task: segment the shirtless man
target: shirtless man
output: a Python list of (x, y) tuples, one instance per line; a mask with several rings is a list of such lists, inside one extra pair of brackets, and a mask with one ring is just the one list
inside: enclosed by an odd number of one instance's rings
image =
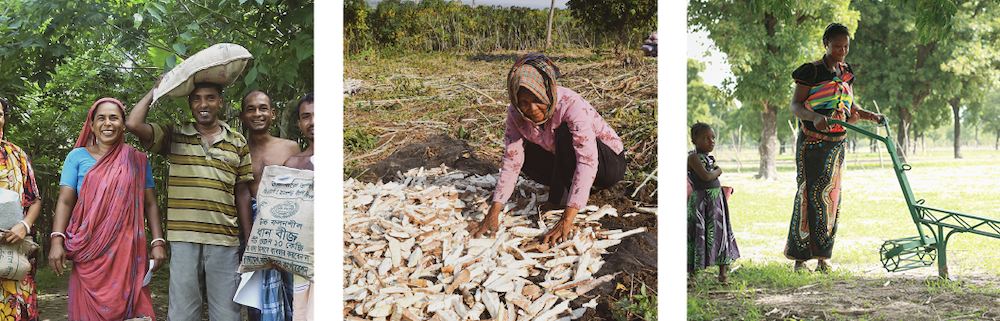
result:
[(264, 166), (280, 165), (300, 151), (298, 144), (291, 140), (271, 136), (269, 129), (276, 117), (276, 113), (272, 106), (271, 98), (264, 92), (260, 90), (254, 90), (245, 95), (241, 103), (241, 111), (239, 116), (248, 132), (248, 138), (251, 156), (254, 179), (249, 186), (251, 194), (256, 197)]
[[(312, 157), (314, 153), (314, 129), (313, 115), (314, 95), (310, 93), (304, 96), (298, 103), (298, 125), (304, 136), (308, 142), (308, 146), (305, 151), (289, 158), (284, 164), (284, 166), (304, 170), (314, 170), (314, 165)], [(295, 275), (294, 287), (295, 297), (293, 302), (294, 306), (293, 310), (294, 320), (312, 320), (313, 316), (311, 315), (313, 303), (311, 299), (312, 283), (302, 277)]]
[(294, 168), (308, 170), (314, 170), (313, 167), (312, 157), (314, 153), (314, 129), (313, 113), (314, 97), (313, 93), (308, 93), (298, 102), (298, 125), (307, 141), (308, 145), (305, 151), (293, 156), (286, 161), (284, 166)]
[[(252, 196), (256, 197), (264, 166), (273, 165), (281, 165), (290, 157), (300, 152), (297, 142), (286, 139), (271, 136), (269, 129), (276, 117), (272, 104), (271, 98), (264, 92), (260, 90), (254, 90), (244, 95), (241, 105), (240, 119), (247, 130), (248, 144), (252, 161), (253, 181), (248, 185)], [(265, 302), (263, 310), (248, 307), (248, 317), (249, 321), (282, 319), (291, 321), (292, 295), (292, 277), (291, 273), (266, 270), (264, 277), (265, 292), (268, 287), (281, 288), (285, 298), (279, 302), (277, 298), (270, 299), (278, 302)], [(256, 206), (254, 206), (254, 219), (256, 216)]]

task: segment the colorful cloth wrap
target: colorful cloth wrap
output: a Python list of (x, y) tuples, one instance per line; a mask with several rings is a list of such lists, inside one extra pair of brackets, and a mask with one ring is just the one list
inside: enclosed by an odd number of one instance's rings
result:
[(841, 180), (845, 151), (845, 141), (832, 142), (810, 138), (800, 131), (796, 148), (796, 177), (797, 187), (788, 235), (784, 253), (787, 258), (799, 261), (814, 259), (829, 259), (832, 255), (832, 249), (835, 241), (841, 200)]
[[(27, 155), (17, 146), (5, 140), (0, 140), (0, 153), (2, 157), (0, 161), (0, 187), (20, 193), (22, 197), (22, 206), (25, 210), (37, 200), (38, 191), (35, 181), (32, 167)], [(31, 268), (27, 276), (22, 280), (16, 280), (0, 279), (0, 288), (2, 288), (2, 301), (0, 301), (0, 314), (3, 320), (38, 320), (37, 290), (35, 285), (36, 259), (35, 254), (30, 254), (29, 259)], [(9, 230), (12, 227), (0, 227)], [(2, 131), (0, 131), (0, 139), (2, 139)]]
[[(821, 82), (812, 87), (806, 100), (804, 106), (813, 111), (824, 115), (830, 118), (846, 121), (850, 114), (850, 109), (854, 100), (852, 87), (850, 83), (854, 76), (850, 73), (845, 73), (838, 77), (836, 75), (832, 80)], [(807, 136), (816, 139), (831, 141), (840, 141), (844, 139), (845, 135), (845, 130), (843, 126), (839, 125), (830, 125), (828, 131), (824, 132), (817, 130), (811, 122), (799, 120), (800, 130)]]
[[(69, 281), (68, 301), (69, 305), (67, 318), (71, 320), (119, 320), (142, 317), (154, 318), (149, 289), (141, 285), (149, 264), (148, 260), (144, 214), (144, 186), (147, 161), (146, 155), (123, 143), (123, 134), (116, 142), (90, 169), (86, 175), (68, 225), (65, 243), (68, 258), (74, 262)], [(96, 144), (96, 138), (91, 129), (91, 117), (99, 105), (105, 102), (115, 103), (125, 115), (122, 103), (112, 98), (103, 98), (94, 103), (90, 110), (86, 122), (76, 143), (75, 148)]]
[[(537, 126), (547, 122), (555, 110), (558, 98), (556, 79), (561, 76), (559, 70), (549, 58), (542, 54), (533, 53), (523, 55), (519, 59), (512, 67), (509, 72), (507, 82), (509, 95), (511, 103), (526, 121)], [(520, 87), (524, 87), (531, 91), (546, 107), (543, 119), (537, 122), (531, 121), (517, 105), (517, 92)]]

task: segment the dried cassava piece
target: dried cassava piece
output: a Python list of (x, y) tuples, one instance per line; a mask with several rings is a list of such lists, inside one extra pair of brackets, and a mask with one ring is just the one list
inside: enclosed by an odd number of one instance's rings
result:
[(370, 184), (349, 179), (344, 185), (345, 261), (344, 302), (348, 319), (388, 320), (476, 320), (485, 317), (495, 320), (559, 320), (580, 318), (588, 307), (571, 310), (568, 303), (608, 276), (596, 280), (593, 276), (604, 264), (601, 255), (624, 238), (646, 229), (604, 231), (596, 221), (605, 216), (618, 216), (617, 211), (612, 206), (586, 206), (575, 219), (576, 232), (571, 240), (553, 246), (538, 243), (537, 238), (557, 222), (561, 214), (539, 215), (536, 202), (548, 196), (540, 193), (544, 186), (528, 180), (518, 179), (513, 197), (504, 207), (499, 228), (494, 234), (474, 239), (467, 230), (469, 224), (481, 220), (489, 209), (497, 175), (479, 176), (442, 167), (429, 169), (419, 168), (396, 174), (401, 182)]

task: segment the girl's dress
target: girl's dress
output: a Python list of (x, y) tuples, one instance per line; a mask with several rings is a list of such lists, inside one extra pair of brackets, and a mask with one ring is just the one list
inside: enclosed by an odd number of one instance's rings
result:
[[(727, 187), (723, 188), (718, 179), (707, 182), (702, 180), (694, 170), (688, 170), (687, 174), (692, 190), (688, 198), (687, 215), (688, 228), (687, 241), (688, 252), (687, 271), (691, 273), (713, 265), (726, 265), (730, 264), (740, 257), (733, 229), (731, 225), (727, 199), (732, 190)], [(706, 170), (710, 171), (716, 168), (714, 157), (696, 150), (689, 151), (689, 155), (693, 153), (698, 155)]]

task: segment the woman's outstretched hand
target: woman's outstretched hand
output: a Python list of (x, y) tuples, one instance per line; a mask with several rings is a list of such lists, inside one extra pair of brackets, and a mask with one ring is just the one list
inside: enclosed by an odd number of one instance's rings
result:
[(566, 207), (563, 215), (557, 223), (551, 227), (545, 234), (541, 236), (541, 243), (548, 243), (553, 246), (571, 239), (574, 226), (573, 222), (579, 210), (572, 207)]
[(468, 228), (473, 238), (478, 238), (488, 233), (492, 234), (496, 232), (499, 226), (499, 215), (502, 208), (502, 203), (497, 202), (493, 202), (488, 213), (481, 222), (471, 224)]
[(52, 238), (51, 246), (48, 257), (48, 261), (50, 268), (54, 271), (57, 276), (59, 276), (63, 273), (66, 268), (66, 256), (62, 237), (58, 237), (58, 239)]
[(883, 124), (886, 122), (887, 118), (884, 114), (876, 113), (872, 113), (869, 120), (875, 122), (879, 124)]

